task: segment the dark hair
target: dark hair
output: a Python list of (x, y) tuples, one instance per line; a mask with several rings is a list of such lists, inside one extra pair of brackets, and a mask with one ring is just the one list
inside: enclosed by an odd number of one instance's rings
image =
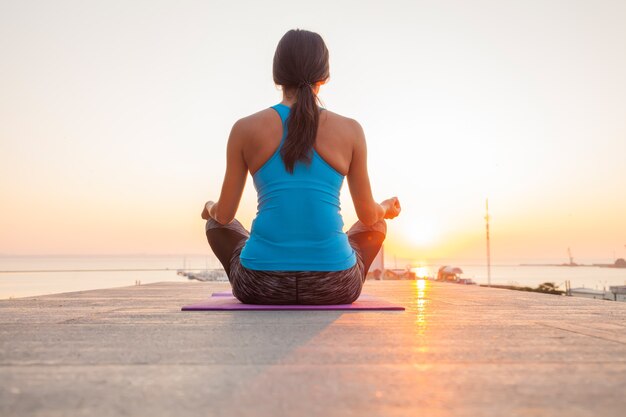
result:
[(273, 77), (275, 84), (280, 85), (285, 89), (296, 89), (297, 93), (296, 102), (292, 105), (287, 122), (287, 136), (281, 150), (281, 155), (288, 172), (293, 173), (295, 164), (298, 160), (310, 164), (319, 121), (319, 110), (316, 103), (320, 101), (312, 90), (314, 83), (321, 81), (326, 81), (329, 77), (329, 53), (321, 36), (316, 33), (301, 29), (290, 30), (282, 37), (277, 46), (273, 61)]

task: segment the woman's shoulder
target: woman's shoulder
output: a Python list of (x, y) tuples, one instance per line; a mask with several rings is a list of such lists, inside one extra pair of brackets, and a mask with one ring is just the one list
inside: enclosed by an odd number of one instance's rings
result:
[(339, 133), (352, 138), (363, 136), (363, 130), (361, 124), (356, 119), (327, 110), (322, 112), (320, 119), (321, 123), (326, 123), (334, 132)]
[(349, 124), (354, 123), (357, 121), (354, 119), (340, 114), (324, 108), (324, 110), (321, 114), (333, 119), (340, 123)]
[(277, 117), (277, 113), (271, 108), (266, 108), (259, 111), (242, 117), (235, 121), (232, 128), (246, 134), (257, 133), (264, 130), (271, 129), (272, 124), (271, 121)]
[(270, 108), (266, 108), (251, 114), (249, 114), (240, 118), (236, 121), (236, 124), (244, 125), (248, 125), (256, 123), (265, 121), (272, 116), (272, 113), (277, 114), (274, 110)]

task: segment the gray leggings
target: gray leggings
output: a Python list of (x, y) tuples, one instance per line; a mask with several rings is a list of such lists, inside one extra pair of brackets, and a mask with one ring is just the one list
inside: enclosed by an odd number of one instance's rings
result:
[(211, 248), (225, 269), (232, 287), (233, 295), (243, 303), (254, 304), (348, 304), (354, 302), (359, 296), (369, 268), (381, 247), (386, 235), (386, 222), (382, 220), (369, 227), (358, 220), (347, 232), (350, 243), (356, 254), (357, 262), (353, 267), (340, 271), (264, 271), (248, 269), (241, 265), (240, 253), (250, 234), (236, 219), (224, 226), (210, 218), (206, 224), (206, 235)]

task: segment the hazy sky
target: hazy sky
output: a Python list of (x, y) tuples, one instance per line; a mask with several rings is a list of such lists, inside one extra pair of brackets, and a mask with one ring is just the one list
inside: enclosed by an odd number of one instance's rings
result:
[[(484, 203), (491, 200), (493, 260), (554, 258), (564, 260), (569, 246), (578, 260), (609, 261), (613, 255), (626, 257), (626, 1), (372, 1), (285, 2), (281, 1), (0, 1), (0, 253), (17, 254), (163, 254), (208, 253), (200, 212), (204, 200), (218, 198), (225, 164), (225, 143), (234, 121), (281, 101), (281, 93), (272, 82), (271, 65), (276, 44), (288, 29), (301, 28), (321, 33), (331, 54), (331, 81), (319, 93), (326, 108), (360, 121), (368, 139), (370, 173), (375, 195), (380, 200), (397, 194), (403, 205), (403, 215), (390, 223), (386, 254), (422, 261), (435, 258), (467, 259), (484, 257)], [(250, 179), (237, 217), (248, 227), (256, 211), (256, 196)], [(347, 185), (341, 195), (346, 227), (356, 220)]]

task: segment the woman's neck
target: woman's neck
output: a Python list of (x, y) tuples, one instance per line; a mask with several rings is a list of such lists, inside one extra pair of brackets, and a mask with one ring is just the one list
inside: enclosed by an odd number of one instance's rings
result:
[(290, 107), (297, 101), (297, 96), (296, 91), (292, 90), (286, 90), (288, 91), (283, 90), (283, 95), (281, 103)]
[(284, 98), (283, 99), (280, 103), (289, 107), (292, 107), (296, 100), (291, 99), (291, 100)]
[[(293, 90), (283, 90), (283, 98), (281, 102), (281, 103), (290, 107), (297, 101), (297, 92)], [(313, 88), (313, 91), (316, 96), (319, 93), (320, 85), (316, 84)]]

